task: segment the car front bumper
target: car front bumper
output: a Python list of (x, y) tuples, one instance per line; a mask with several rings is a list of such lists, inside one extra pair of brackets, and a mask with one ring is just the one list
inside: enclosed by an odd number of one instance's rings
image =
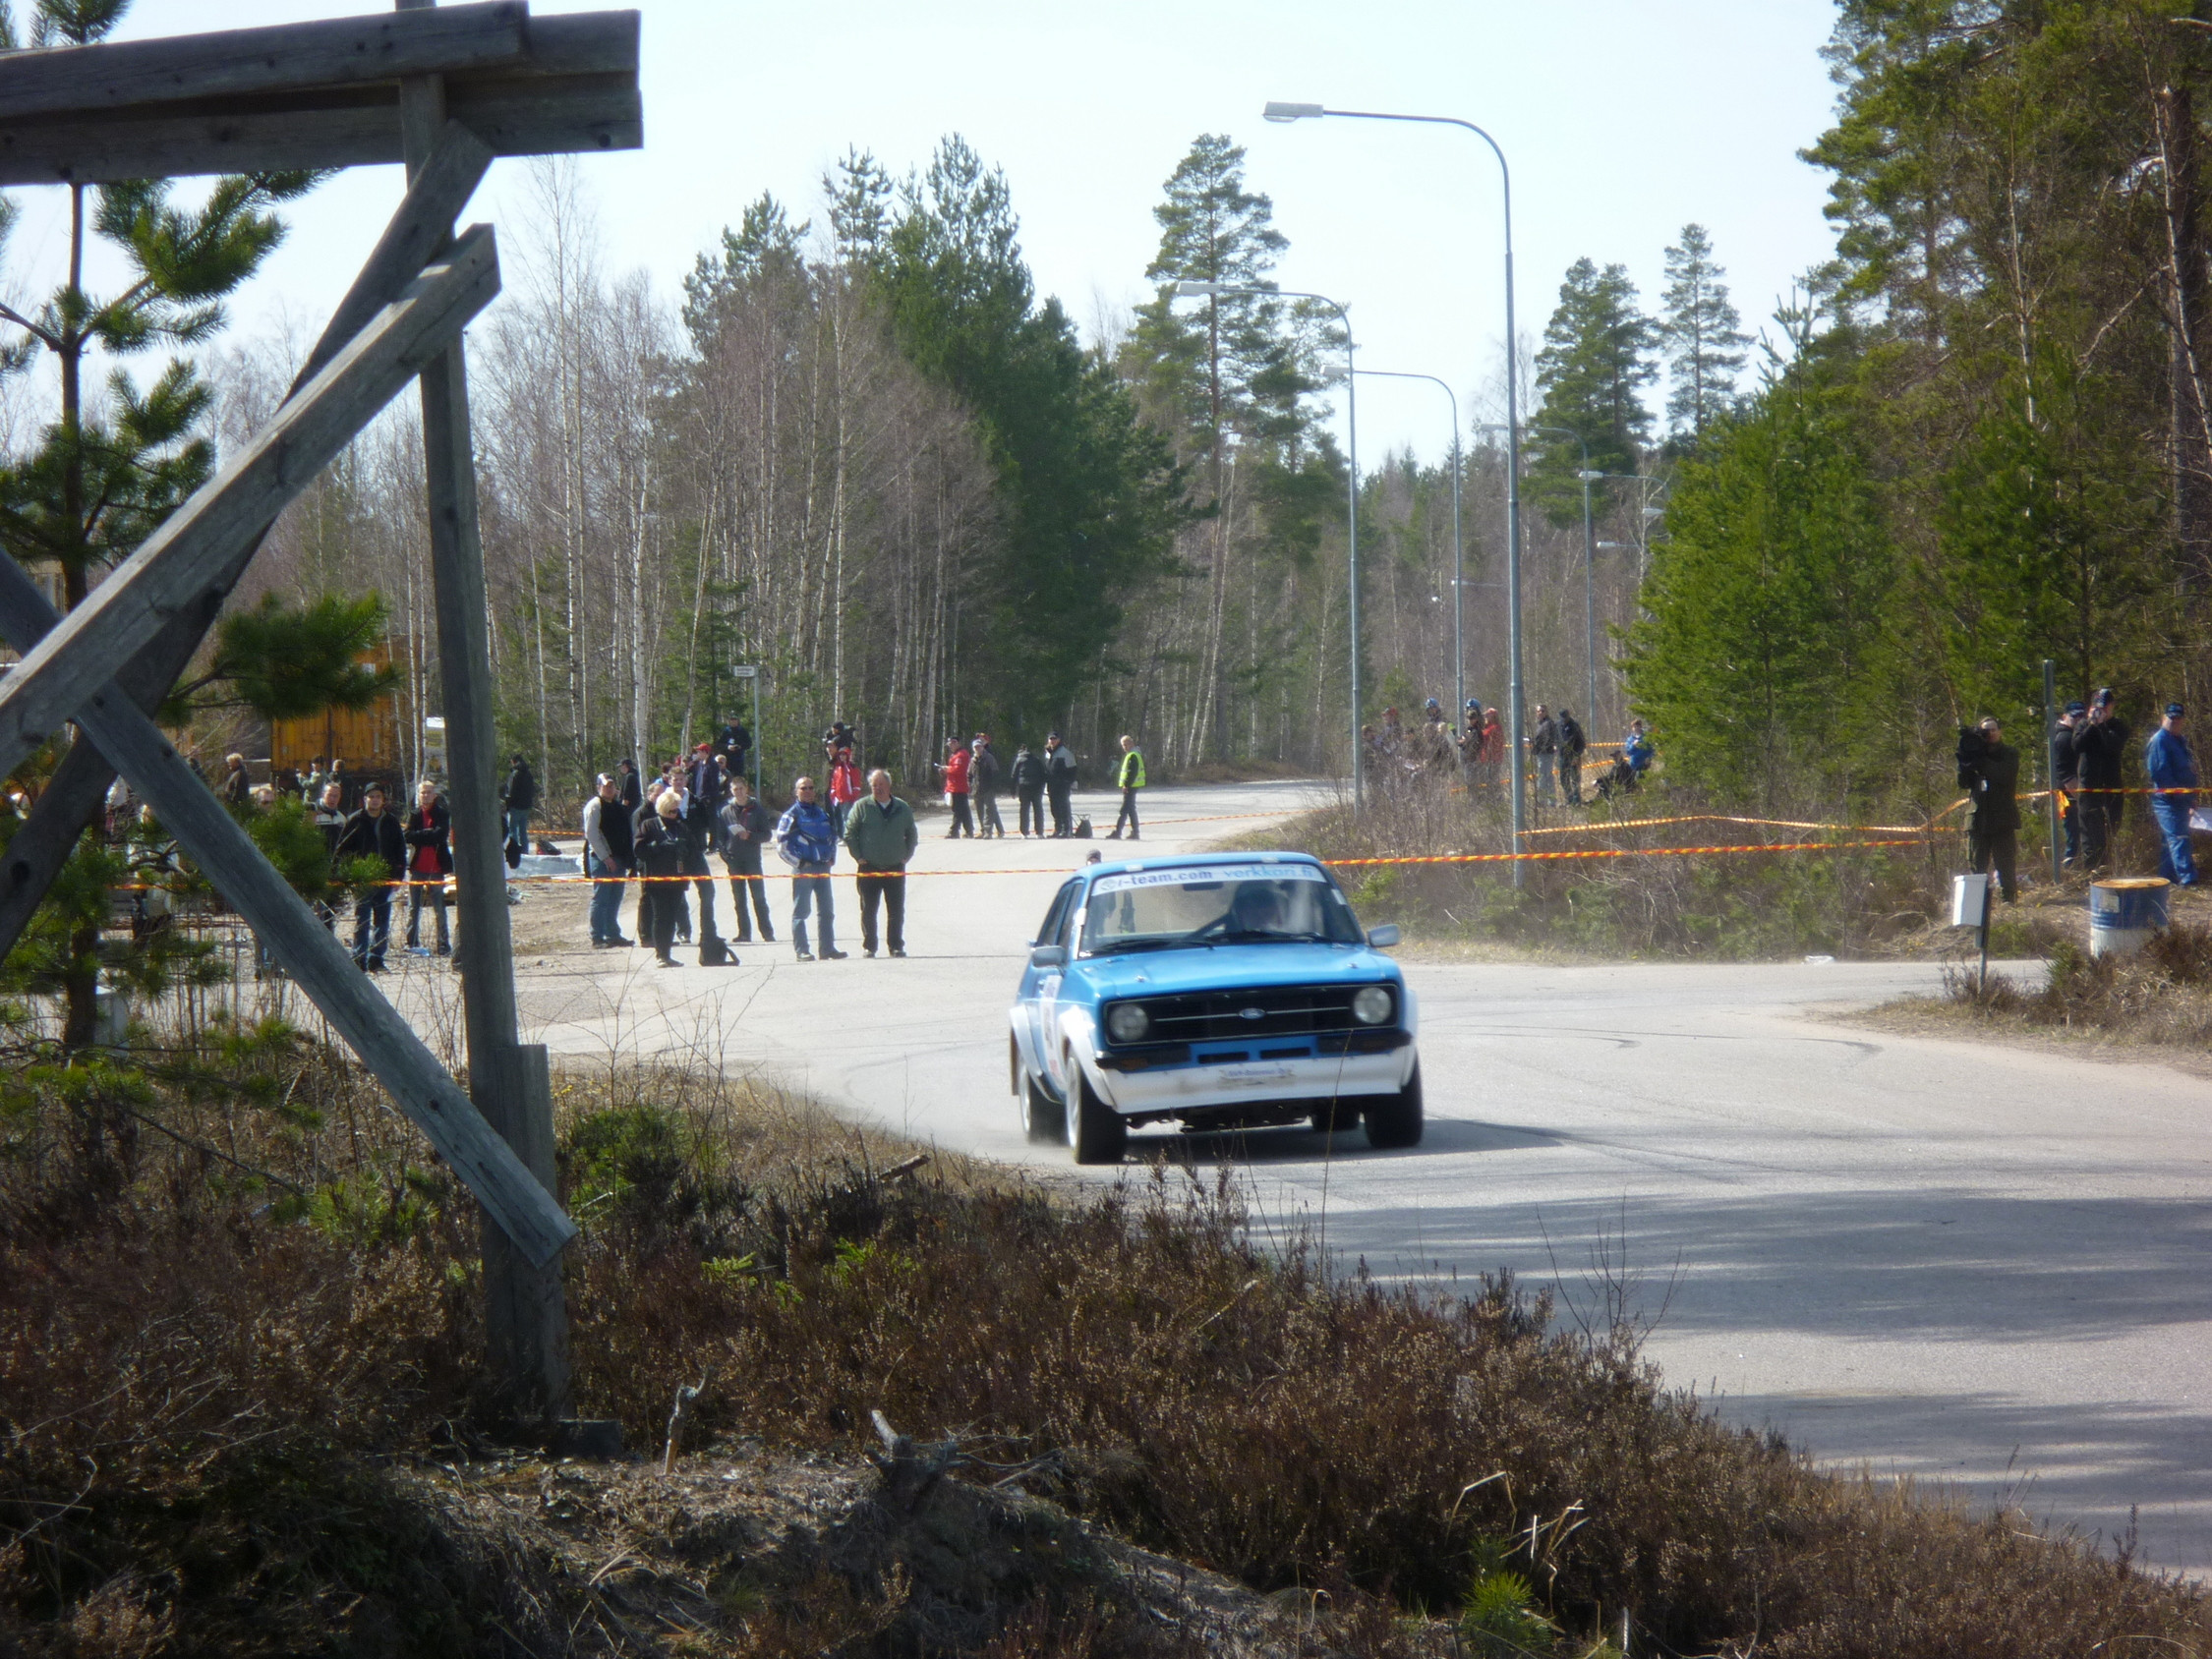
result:
[(1114, 1057), (1081, 1056), (1085, 1070), (1100, 1100), (1122, 1116), (1177, 1116), (1219, 1108), (1233, 1109), (1278, 1102), (1316, 1101), (1395, 1094), (1409, 1082), (1418, 1057), (1411, 1033), (1397, 1032), (1398, 1046), (1376, 1052), (1190, 1063), (1128, 1069)]

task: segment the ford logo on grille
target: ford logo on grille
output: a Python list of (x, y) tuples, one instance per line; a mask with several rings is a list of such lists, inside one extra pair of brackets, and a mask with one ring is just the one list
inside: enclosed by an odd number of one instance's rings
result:
[(1264, 1018), (1264, 1010), (1259, 1007), (1246, 1007), (1240, 1010), (1240, 1017), (1246, 1020), (1258, 1020)]

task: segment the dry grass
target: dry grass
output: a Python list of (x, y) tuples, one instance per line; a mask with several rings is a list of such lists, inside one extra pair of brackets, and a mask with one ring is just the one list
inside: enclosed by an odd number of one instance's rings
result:
[[(2197, 1594), (2006, 1515), (1974, 1517), (1901, 1488), (1838, 1480), (1661, 1391), (1624, 1332), (1586, 1341), (1505, 1284), (1449, 1305), (1324, 1275), (1295, 1241), (1255, 1241), (1229, 1191), (1163, 1172), (1114, 1194), (1057, 1197), (966, 1165), (884, 1176), (905, 1150), (715, 1076), (612, 1066), (563, 1079), (563, 1184), (588, 1232), (569, 1255), (580, 1404), (654, 1447), (678, 1385), (701, 1385), (684, 1479), (669, 1487), (631, 1466), (599, 1473), (499, 1454), (482, 1430), (472, 1222), (355, 1075), (327, 1055), (267, 1032), (222, 1063), (266, 1081), (219, 1091), (175, 1060), (164, 1078), (11, 1072), (0, 1176), (0, 1650), (29, 1653), (1079, 1653), (1434, 1651), (1440, 1632), (1399, 1612), (1469, 1613), (1462, 1651), (1589, 1654), (1628, 1610), (1643, 1651), (1845, 1656), (2212, 1652), (2212, 1617)], [(1239, 1580), (1284, 1616), (1202, 1641), (1132, 1587), (1144, 1576), (1113, 1535)], [(941, 1508), (893, 1509), (858, 1476), (872, 1409), (917, 1437), (955, 1436), (970, 1460)]]
[(2049, 1030), (2083, 1034), (2130, 1045), (2155, 1045), (2199, 1050), (2212, 1043), (2212, 928), (2180, 923), (2150, 940), (2141, 952), (2127, 957), (2091, 957), (2069, 933), (2048, 942), (2049, 971), (2044, 985), (2030, 990), (1999, 975), (1985, 985), (1975, 971), (1963, 967), (1949, 972), (1943, 1001), (1921, 1005), (1948, 1010), (1997, 1030)]
[[(1826, 851), (1527, 861), (1518, 890), (1508, 863), (1350, 867), (1338, 871), (1367, 921), (1399, 920), (1418, 943), (1584, 957), (1752, 960), (1816, 952), (1862, 954), (1894, 952), (1922, 937), (1948, 899), (1949, 874), (1963, 845), (1946, 840)], [(1240, 844), (1293, 847), (1335, 860), (1509, 852), (1511, 841), (1503, 802), (1418, 788), (1393, 797), (1376, 793), (1357, 818), (1344, 802), (1245, 839)], [(1822, 838), (1791, 829), (1702, 822), (1620, 829), (1617, 825), (1706, 812), (1703, 802), (1651, 783), (1613, 802), (1535, 812), (1537, 829), (1579, 827), (1578, 832), (1533, 836), (1525, 845), (1531, 851), (1618, 848), (1644, 853), (1700, 845), (1778, 845)], [(1839, 816), (1833, 805), (1807, 804), (1773, 814), (1777, 818), (1827, 822)]]

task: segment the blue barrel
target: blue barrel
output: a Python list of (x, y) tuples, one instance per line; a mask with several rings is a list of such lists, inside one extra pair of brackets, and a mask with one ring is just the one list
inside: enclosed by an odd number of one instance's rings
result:
[(2162, 878), (2101, 880), (2091, 886), (2089, 908), (2089, 946), (2091, 956), (2133, 954), (2141, 949), (2152, 935), (2168, 927), (2170, 883)]

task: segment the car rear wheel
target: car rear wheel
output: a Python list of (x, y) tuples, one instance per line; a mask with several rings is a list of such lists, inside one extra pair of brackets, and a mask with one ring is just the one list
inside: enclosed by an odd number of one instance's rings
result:
[(1065, 1111), (1065, 1137), (1077, 1165), (1103, 1165), (1119, 1163), (1125, 1154), (1128, 1130), (1121, 1116), (1100, 1101), (1088, 1083), (1079, 1063), (1072, 1054), (1066, 1060), (1072, 1085)]
[(1368, 1145), (1376, 1149), (1410, 1148), (1422, 1142), (1424, 1128), (1424, 1112), (1422, 1080), (1418, 1061), (1408, 1082), (1396, 1095), (1369, 1100), (1363, 1113)]

